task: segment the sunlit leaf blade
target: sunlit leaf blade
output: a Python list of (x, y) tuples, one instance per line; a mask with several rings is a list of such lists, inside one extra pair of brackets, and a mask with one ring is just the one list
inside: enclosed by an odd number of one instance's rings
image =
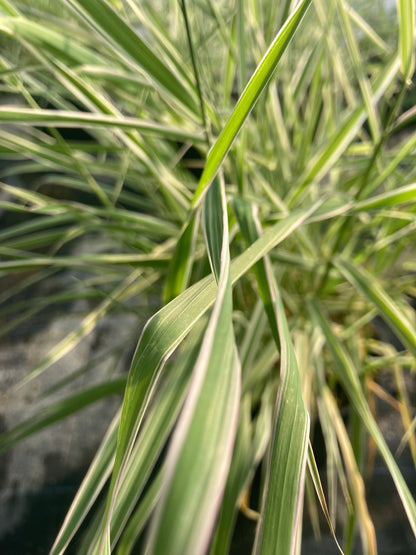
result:
[(162, 137), (186, 141), (200, 142), (204, 140), (202, 136), (199, 136), (193, 133), (187, 133), (184, 129), (171, 127), (166, 125), (162, 125), (155, 122), (132, 117), (120, 117), (98, 113), (75, 112), (60, 110), (35, 110), (23, 107), (9, 106), (0, 106), (0, 122), (9, 123), (25, 126), (47, 126), (63, 128), (81, 128), (85, 129), (98, 128), (103, 128), (133, 130), (137, 130), (145, 134), (157, 135)]
[[(296, 532), (299, 523), (303, 492), (309, 429), (309, 417), (303, 401), (302, 390), (296, 358), (282, 302), (269, 260), (265, 258), (257, 263), (255, 269), (260, 292), (269, 320), (273, 337), (281, 352), (279, 389), (274, 418), (274, 427), (264, 490), (262, 508), (256, 542), (255, 552), (260, 554), (284, 554), (294, 553)], [(240, 216), (242, 231), (248, 243), (254, 242), (262, 231), (255, 213), (248, 204), (244, 205), (241, 200), (237, 212)]]
[(398, 492), (408, 517), (409, 522), (416, 536), (416, 505), (415, 501), (381, 432), (369, 408), (353, 363), (350, 357), (335, 335), (327, 319), (320, 309), (317, 303), (313, 301), (309, 301), (308, 306), (311, 314), (316, 323), (321, 329), (333, 358), (335, 364), (334, 369), (346, 392), (350, 400), (375, 443), (389, 470)]
[(194, 92), (188, 82), (186, 87), (183, 81), (165, 65), (162, 61), (146, 44), (135, 30), (124, 21), (110, 3), (105, 0), (65, 0), (66, 3), (106, 40), (114, 47), (114, 51), (120, 56), (125, 56), (127, 60), (133, 61), (145, 70), (147, 76), (153, 79), (158, 83), (178, 101), (186, 106), (193, 112), (198, 114), (199, 109)]
[(385, 208), (397, 206), (398, 204), (410, 202), (416, 202), (416, 184), (413, 183), (402, 187), (399, 187), (391, 191), (388, 191), (379, 195), (374, 196), (357, 203), (353, 206), (353, 210), (368, 210), (380, 208)]
[(406, 314), (388, 294), (383, 287), (378, 278), (362, 268), (360, 268), (350, 261), (339, 257), (335, 261), (336, 266), (351, 283), (375, 305), (378, 310), (380, 315), (386, 322), (397, 336), (410, 351), (416, 356), (416, 331), (415, 327)]
[(397, 0), (399, 23), (399, 48), (401, 60), (401, 69), (405, 79), (407, 80), (412, 76), (414, 68), (414, 60), (415, 56), (414, 51), (415, 23), (415, 7), (416, 5), (414, 0)]
[[(335, 136), (330, 139), (310, 160), (305, 170), (299, 179), (299, 183), (290, 193), (287, 203), (290, 205), (296, 200), (311, 181), (321, 179), (345, 151), (348, 146), (355, 137), (362, 126), (367, 117), (367, 113), (364, 103), (347, 116), (343, 124), (339, 126)], [(375, 83), (372, 89), (372, 95), (374, 103), (378, 101), (395, 78), (399, 69), (400, 61), (396, 56), (392, 61), (384, 70), (382, 74)]]
[(205, 167), (192, 202), (193, 206), (197, 205), (214, 178), (222, 162), (261, 93), (269, 81), (278, 63), (310, 4), (312, 0), (301, 0), (283, 26), (259, 64), (239, 99), (237, 104), (208, 155)]
[(16, 37), (20, 39), (25, 39), (39, 48), (55, 52), (60, 51), (63, 58), (71, 62), (90, 64), (103, 65), (103, 60), (92, 50), (84, 46), (73, 37), (69, 37), (48, 28), (43, 25), (22, 17), (0, 17), (0, 31)]
[[(228, 226), (225, 193), (217, 182), (206, 197), (205, 231), (213, 269), (218, 269), (218, 291), (213, 309), (194, 370), (185, 404), (174, 433), (167, 457), (166, 470), (161, 499), (156, 511), (146, 552), (156, 554), (166, 552), (179, 555), (205, 554), (215, 521), (229, 469), (237, 426), (237, 420), (240, 397), (240, 369), (233, 332), (231, 283), (228, 247)], [(216, 248), (219, 233), (222, 246), (220, 252)]]

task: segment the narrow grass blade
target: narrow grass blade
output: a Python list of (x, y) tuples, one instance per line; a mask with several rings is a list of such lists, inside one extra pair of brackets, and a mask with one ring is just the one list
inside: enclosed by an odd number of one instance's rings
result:
[[(278, 326), (270, 281), (271, 277), (270, 275), (271, 269), (267, 267), (269, 265), (264, 260), (260, 260), (254, 267), (255, 272), (260, 295), (268, 318), (272, 333), (273, 338), (276, 342), (278, 350), (280, 350)], [(236, 198), (233, 203), (234, 208), (240, 229), (248, 246), (258, 239), (259, 235), (257, 212), (257, 207), (246, 201)]]
[(210, 551), (210, 555), (222, 555), (229, 552), (236, 519), (242, 495), (249, 486), (254, 474), (256, 467), (264, 455), (270, 440), (272, 416), (272, 406), (271, 397), (268, 391), (263, 395), (260, 412), (255, 422), (251, 422), (251, 415), (252, 405), (250, 395), (246, 395), (241, 402), (239, 420), (239, 426), (231, 464), (215, 534)]
[(363, 549), (363, 553), (370, 555), (377, 555), (377, 545), (375, 532), (373, 523), (369, 514), (366, 500), (364, 483), (363, 478), (359, 471), (351, 443), (348, 434), (332, 393), (330, 392), (329, 388), (325, 388), (323, 392), (323, 399), (326, 405), (332, 424), (335, 428), (337, 435), (339, 444), (342, 451), (350, 488), (352, 498), (357, 516), (357, 520), (360, 530)]
[(399, 49), (401, 61), (401, 69), (405, 80), (409, 80), (413, 73), (415, 61), (414, 47), (415, 25), (415, 0), (397, 0), (399, 23)]
[(203, 321), (193, 328), (185, 343), (185, 347), (178, 356), (165, 379), (163, 386), (157, 394), (155, 401), (151, 406), (135, 445), (115, 504), (111, 525), (112, 546), (116, 542), (127, 521), (128, 516), (134, 507), (159, 454), (164, 446), (180, 413), (198, 355), (201, 338), (203, 334)]
[(281, 353), (281, 377), (274, 420), (274, 429), (260, 522), (256, 543), (256, 554), (285, 554), (294, 553), (296, 533), (301, 515), (309, 430), (309, 417), (303, 402), (301, 386), (296, 359), (281, 299), (277, 297), (275, 303), (280, 335)]
[(92, 387), (67, 397), (53, 405), (43, 409), (40, 413), (35, 415), (28, 420), (23, 422), (12, 429), (0, 435), (0, 452), (7, 450), (19, 441), (68, 416), (87, 407), (92, 404), (112, 394), (123, 392), (126, 382), (126, 377), (121, 377)]
[[(361, 199), (366, 197), (379, 186), (389, 178), (412, 151), (416, 144), (416, 134), (412, 133), (404, 142), (397, 153), (387, 166), (370, 181), (363, 189), (360, 195)], [(400, 124), (391, 131), (395, 132), (400, 129)]]
[[(195, 555), (205, 553), (215, 521), (229, 469), (237, 426), (237, 420), (240, 397), (240, 368), (234, 339), (232, 319), (232, 303), (228, 239), (228, 227), (225, 191), (218, 184), (209, 191), (205, 203), (205, 231), (213, 268), (219, 270), (217, 296), (194, 370), (184, 408), (174, 433), (167, 457), (167, 466), (162, 497), (156, 511), (146, 552), (152, 554), (167, 553), (180, 555)], [(220, 253), (215, 247), (220, 234), (222, 239)]]
[(405, 203), (416, 202), (416, 183), (412, 183), (378, 195), (369, 198), (354, 204), (353, 211), (359, 210), (357, 211), (394, 207), (400, 204)]
[(62, 58), (72, 63), (97, 65), (101, 66), (105, 65), (101, 57), (95, 54), (93, 50), (84, 46), (79, 41), (72, 38), (63, 33), (59, 33), (41, 24), (22, 17), (0, 17), (0, 31), (17, 38), (20, 40), (24, 39), (41, 49), (55, 53), (59, 51)]
[[(260, 521), (256, 541), (255, 552), (259, 554), (284, 554), (294, 553), (296, 532), (299, 523), (303, 492), (309, 432), (309, 417), (303, 401), (301, 384), (294, 350), (281, 298), (277, 288), (270, 261), (266, 258), (257, 263), (255, 269), (259, 290), (270, 322), (273, 338), (281, 352), (280, 369), (281, 375), (274, 417), (274, 427), (266, 477)], [(237, 205), (237, 213), (242, 224), (241, 229), (248, 243), (255, 241), (261, 233), (260, 225), (252, 206), (241, 201)]]
[(344, 555), (335, 534), (335, 530), (332, 523), (330, 514), (327, 505), (320, 477), (315, 458), (310, 441), (309, 440), (308, 451), (308, 469), (315, 491), (329, 527), (332, 535), (341, 554)]
[(103, 318), (113, 304), (122, 299), (124, 295), (128, 294), (129, 290), (138, 288), (134, 282), (138, 279), (143, 271), (139, 270), (131, 273), (113, 292), (113, 294), (107, 298), (96, 308), (89, 313), (83, 320), (78, 328), (69, 334), (56, 345), (51, 350), (45, 358), (28, 374), (19, 383), (16, 387), (22, 386), (41, 374), (55, 362), (71, 351), (80, 341), (94, 329), (100, 319)]
[(350, 5), (346, 5), (345, 8), (350, 18), (381, 51), (387, 53), (389, 52), (389, 48), (385, 41), (381, 38), (369, 24), (366, 20), (364, 20), (356, 10)]
[(147, 255), (135, 254), (107, 254), (87, 255), (60, 257), (34, 257), (31, 252), (20, 251), (3, 247), (1, 254), (5, 257), (13, 259), (4, 262), (0, 262), (0, 272), (8, 272), (10, 271), (32, 269), (44, 267), (71, 268), (90, 268), (117, 265), (157, 267), (160, 265), (165, 268), (169, 260), (167, 255), (163, 255), (159, 258), (151, 254)]
[(23, 107), (9, 106), (0, 106), (0, 122), (5, 123), (11, 123), (24, 126), (42, 126), (49, 127), (90, 129), (99, 128), (137, 130), (144, 134), (149, 134), (166, 138), (175, 139), (179, 141), (191, 141), (195, 143), (200, 143), (204, 142), (203, 135), (199, 136), (194, 133), (188, 133), (182, 128), (176, 128), (154, 122), (136, 118), (123, 116), (115, 116), (96, 113), (76, 112), (60, 110), (36, 110)]
[[(367, 117), (367, 113), (364, 103), (349, 114), (334, 136), (311, 158), (302, 176), (300, 177), (298, 185), (292, 189), (288, 199), (286, 199), (287, 205), (291, 206), (312, 180), (319, 181), (341, 156), (359, 131)], [(372, 89), (372, 94), (373, 102), (378, 102), (381, 97), (394, 80), (399, 69), (400, 61), (396, 56), (392, 61), (385, 69), (383, 73), (377, 80)]]
[(389, 449), (381, 432), (369, 408), (354, 365), (350, 357), (336, 337), (327, 319), (315, 301), (309, 301), (308, 306), (310, 313), (314, 320), (320, 328), (325, 338), (335, 364), (334, 369), (346, 392), (350, 400), (379, 450), (389, 470), (398, 492), (408, 517), (409, 522), (415, 535), (416, 535), (416, 503), (402, 475), (392, 454)]
[(65, 0), (65, 3), (87, 22), (94, 30), (112, 46), (115, 53), (126, 58), (127, 62), (133, 62), (143, 68), (147, 76), (156, 82), (178, 102), (184, 105), (195, 114), (199, 114), (199, 107), (195, 93), (188, 83), (184, 83), (146, 44), (135, 30), (124, 21), (110, 3), (105, 0)]
[(165, 286), (164, 297), (165, 305), (169, 302), (183, 291), (187, 287), (190, 273), (192, 266), (194, 245), (198, 228), (199, 217), (197, 212), (194, 212), (184, 228), (178, 241), (170, 264)]
[(106, 434), (74, 499), (62, 525), (61, 529), (50, 552), (50, 555), (60, 555), (64, 553), (69, 543), (79, 528), (86, 516), (111, 474), (115, 454), (120, 416), (120, 411), (114, 418), (108, 429)]
[[(38, 230), (47, 229), (64, 224), (75, 223), (83, 224), (86, 229), (92, 229), (97, 225), (101, 229), (108, 223), (115, 223), (119, 225), (126, 225), (130, 229), (151, 236), (168, 238), (177, 233), (178, 228), (170, 222), (148, 214), (120, 208), (98, 208), (69, 201), (63, 202), (58, 202), (43, 195), (0, 182), (0, 190), (16, 199), (20, 204), (7, 203), (7, 207), (11, 210), (21, 210), (30, 213), (36, 212), (37, 218), (20, 224), (16, 224), (0, 231), (0, 241), (4, 242), (8, 239), (19, 235), (30, 234)], [(77, 265), (75, 256), (67, 265)], [(88, 259), (93, 263), (93, 259)], [(104, 258), (102, 263), (106, 263)]]
[(371, 86), (368, 78), (365, 74), (363, 61), (361, 57), (359, 47), (352, 30), (347, 12), (346, 3), (342, 0), (338, 0), (338, 5), (341, 17), (342, 27), (346, 40), (347, 47), (353, 64), (354, 71), (357, 77), (358, 82), (364, 102), (370, 129), (374, 143), (380, 138), (380, 121), (372, 95)]
[(117, 555), (130, 555), (133, 551), (136, 543), (156, 506), (157, 502), (159, 501), (161, 489), (163, 468), (153, 480), (151, 484), (147, 489), (146, 492), (131, 516), (121, 538), (117, 546)]
[(377, 277), (365, 270), (357, 266), (350, 261), (339, 257), (335, 261), (336, 266), (346, 278), (353, 285), (375, 305), (381, 316), (407, 348), (416, 356), (416, 330), (414, 325), (407, 316), (404, 310), (400, 308), (388, 294)]
[[(184, 348), (171, 366), (161, 388), (156, 393), (154, 401), (150, 407), (127, 465), (115, 503), (111, 518), (110, 528), (111, 546), (114, 549), (127, 524), (130, 517), (150, 478), (160, 454), (167, 441), (169, 435), (181, 409), (192, 371), (198, 355), (200, 341), (202, 334), (202, 326), (198, 325), (192, 331), (185, 342)], [(94, 535), (89, 537), (89, 541), (92, 545), (99, 542), (100, 534), (100, 528), (98, 520)]]
[(278, 63), (310, 4), (312, 0), (301, 0), (284, 25), (281, 29), (261, 61), (244, 90), (237, 104), (208, 155), (205, 167), (192, 202), (193, 208), (199, 204), (205, 192), (210, 185), (227, 153), (256, 102), (269, 81)]

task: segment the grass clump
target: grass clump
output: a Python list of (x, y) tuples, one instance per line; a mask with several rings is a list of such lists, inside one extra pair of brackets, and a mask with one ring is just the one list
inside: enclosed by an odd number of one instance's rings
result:
[[(378, 369), (390, 368), (399, 384), (415, 369), (416, 329), (413, 309), (415, 200), (413, 111), (404, 112), (414, 68), (414, 2), (401, 2), (393, 24), (371, 19), (365, 8), (346, 1), (226, 2), (172, 3), (90, 0), (32, 3), (0, 1), (1, 85), (7, 103), (0, 108), (2, 173), (1, 198), (4, 222), (0, 235), (3, 311), (9, 322), (3, 332), (55, 302), (88, 297), (92, 308), (75, 330), (26, 375), (27, 383), (70, 350), (110, 312), (120, 308), (141, 315), (136, 301), (159, 305), (140, 336), (125, 387), (121, 413), (108, 432), (72, 506), (51, 552), (64, 552), (108, 480), (110, 489), (79, 549), (86, 553), (130, 553), (137, 541), (144, 541), (149, 553), (228, 553), (238, 510), (260, 464), (262, 494), (253, 502), (258, 522), (254, 550), (259, 553), (291, 553), (301, 541), (299, 522), (305, 488), (308, 507), (314, 508), (313, 484), (333, 532), (337, 485), (341, 483), (348, 512), (341, 542), (345, 553), (351, 553), (356, 528), (365, 553), (376, 553), (376, 535), (365, 497), (366, 446), (373, 441), (390, 472), (413, 532), (416, 528), (416, 508), (411, 493), (369, 407), (377, 387)], [(65, 268), (83, 272), (81, 280), (37, 301), (13, 302), (24, 290), (28, 299), (40, 281), (60, 274)], [(328, 511), (310, 439), (318, 426), (322, 429), (329, 480)], [(71, 412), (125, 385), (119, 379), (67, 401)], [(411, 409), (406, 388), (400, 387), (398, 401), (409, 448), (416, 461)], [(50, 422), (40, 415), (34, 427), (24, 423), (1, 438), (3, 449)], [(396, 349), (373, 332), (376, 314), (400, 342)], [(348, 405), (348, 424), (341, 416)]]

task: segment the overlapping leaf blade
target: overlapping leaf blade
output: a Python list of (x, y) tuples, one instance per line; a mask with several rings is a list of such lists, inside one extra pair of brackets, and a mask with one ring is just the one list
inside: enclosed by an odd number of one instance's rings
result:
[(214, 178), (223, 160), (256, 102), (269, 81), (279, 61), (311, 2), (311, 0), (301, 0), (296, 7), (279, 32), (249, 81), (230, 117), (223, 128), (216, 142), (212, 147), (208, 155), (205, 167), (193, 199), (193, 207), (197, 205)]
[(120, 413), (119, 411), (110, 425), (104, 438), (76, 495), (66, 516), (59, 533), (50, 552), (50, 555), (56, 555), (64, 553), (69, 543), (81, 524), (111, 474), (115, 454)]
[(368, 406), (361, 384), (357, 375), (356, 369), (350, 357), (334, 333), (327, 319), (318, 305), (315, 301), (310, 301), (308, 306), (311, 314), (317, 324), (321, 328), (335, 363), (335, 370), (349, 398), (367, 429), (369, 433), (373, 438), (390, 472), (407, 514), (409, 522), (416, 535), (416, 503), (380, 430)]
[(388, 324), (397, 336), (412, 353), (416, 356), (416, 330), (414, 325), (404, 311), (394, 301), (386, 291), (378, 279), (373, 275), (346, 259), (341, 258), (337, 258), (335, 263), (338, 268), (354, 286), (362, 292), (377, 308), (381, 316)]
[(130, 27), (120, 16), (116, 10), (105, 0), (64, 0), (78, 15), (84, 18), (89, 25), (98, 32), (101, 37), (113, 45), (115, 54), (125, 57), (127, 61), (131, 61), (143, 68), (149, 78), (153, 79), (172, 95), (175, 100), (189, 108), (193, 113), (198, 113), (199, 109), (192, 86), (168, 68), (163, 62), (147, 45), (135, 30)]
[(97, 128), (103, 128), (133, 130), (137, 130), (143, 133), (153, 134), (165, 138), (170, 138), (180, 140), (190, 140), (196, 142), (203, 141), (203, 138), (193, 133), (187, 133), (184, 129), (171, 127), (142, 119), (103, 114), (58, 110), (38, 110), (21, 107), (11, 106), (0, 106), (0, 123), (13, 123), (20, 126), (47, 126), (64, 128), (69, 127), (72, 129), (77, 127), (86, 129)]
[[(147, 549), (147, 553), (196, 554), (205, 553), (214, 524), (228, 473), (236, 431), (240, 397), (240, 367), (234, 337), (232, 318), (232, 304), (228, 238), (228, 226), (225, 196), (218, 183), (210, 190), (205, 202), (205, 225), (208, 249), (211, 255), (213, 268), (218, 272), (218, 290), (212, 313), (207, 327), (195, 367), (185, 405), (174, 434), (167, 457), (167, 466), (161, 501), (156, 511)], [(222, 247), (220, 251), (215, 248), (221, 241)]]
[[(309, 417), (302, 398), (302, 389), (294, 350), (282, 302), (269, 260), (265, 258), (257, 263), (255, 270), (260, 293), (268, 316), (273, 337), (280, 351), (280, 381), (274, 417), (274, 425), (268, 463), (260, 520), (256, 542), (255, 552), (259, 554), (285, 554), (294, 553), (296, 533), (300, 518), (309, 432)], [(240, 221), (244, 222), (241, 228), (249, 243), (255, 241), (260, 233), (260, 225), (250, 205), (240, 201), (236, 206)]]

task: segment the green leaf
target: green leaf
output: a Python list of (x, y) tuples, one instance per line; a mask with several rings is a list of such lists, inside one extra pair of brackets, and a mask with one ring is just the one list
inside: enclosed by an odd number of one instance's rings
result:
[(59, 533), (50, 552), (50, 555), (56, 555), (63, 554), (72, 538), (84, 520), (88, 512), (104, 486), (111, 473), (115, 454), (120, 413), (119, 411), (110, 425), (104, 438), (76, 495), (66, 516)]
[(121, 377), (92, 387), (67, 397), (51, 406), (45, 408), (39, 413), (8, 431), (0, 434), (0, 452), (9, 448), (19, 441), (40, 430), (74, 413), (87, 407), (93, 403), (115, 393), (119, 393), (123, 391), (126, 383), (126, 377)]
[[(208, 276), (186, 290), (155, 314), (147, 323), (141, 335), (131, 367), (126, 388), (115, 463), (109, 496), (112, 500), (119, 488), (121, 479), (144, 415), (148, 407), (152, 392), (159, 379), (164, 363), (199, 319), (215, 301), (217, 289), (212, 276)], [(321, 204), (320, 201), (307, 210), (299, 211), (285, 218), (270, 228), (252, 245), (231, 263), (231, 282), (235, 282), (254, 264), (271, 249), (282, 241), (305, 222)], [(108, 531), (110, 511), (107, 515), (106, 527)]]
[[(218, 289), (214, 306), (195, 366), (186, 401), (174, 433), (168, 453), (161, 499), (156, 509), (146, 552), (155, 554), (167, 552), (173, 555), (195, 555), (205, 553), (209, 542), (228, 474), (236, 431), (241, 388), (240, 369), (233, 332), (231, 283), (228, 247), (228, 227), (225, 194), (218, 184), (210, 189), (205, 201), (207, 215), (205, 220), (207, 243), (214, 270), (218, 269)], [(217, 251), (218, 225), (222, 231), (221, 252)]]
[(344, 554), (339, 544), (335, 534), (335, 530), (332, 523), (329, 511), (327, 505), (318, 469), (312, 447), (312, 446), (309, 440), (308, 449), (308, 470), (315, 489), (316, 494), (319, 500), (322, 510), (324, 514), (332, 535), (341, 554)]
[(412, 183), (381, 194), (356, 203), (353, 207), (353, 211), (359, 210), (358, 211), (393, 207), (403, 203), (414, 202), (416, 201), (416, 184)]
[(229, 551), (240, 502), (244, 490), (249, 487), (250, 483), (253, 478), (256, 467), (264, 455), (270, 440), (272, 416), (272, 406), (270, 393), (267, 389), (262, 398), (260, 412), (255, 422), (251, 422), (251, 412), (252, 408), (250, 395), (243, 396), (240, 406), (239, 425), (231, 464), (214, 538), (211, 546), (210, 555), (221, 555)]
[(360, 268), (350, 261), (339, 257), (334, 262), (336, 266), (339, 270), (348, 280), (353, 285), (373, 303), (378, 310), (380, 315), (391, 328), (392, 330), (408, 349), (416, 356), (416, 329), (413, 323), (409, 319), (406, 314), (388, 294), (377, 277), (365, 270)]
[[(332, 136), (318, 151), (310, 160), (305, 170), (299, 179), (299, 184), (293, 187), (287, 200), (287, 203), (290, 207), (312, 181), (319, 181), (329, 170), (345, 151), (351, 142), (356, 136), (367, 117), (367, 113), (364, 101), (360, 106), (353, 111), (349, 112), (345, 120), (336, 131), (335, 136)], [(399, 69), (400, 62), (397, 56), (389, 63), (373, 85), (372, 92), (373, 102), (377, 102), (394, 80)]]
[(156, 82), (178, 102), (184, 105), (195, 114), (199, 114), (199, 108), (194, 91), (188, 83), (184, 83), (147, 45), (135, 30), (122, 19), (117, 11), (105, 0), (64, 0), (67, 5), (73, 9), (75, 13), (83, 18), (89, 26), (93, 29), (113, 47), (113, 52), (127, 62), (138, 64), (145, 72), (148, 77)]
[(350, 400), (379, 450), (389, 470), (398, 492), (408, 517), (409, 522), (416, 536), (416, 503), (392, 454), (389, 449), (381, 432), (369, 408), (355, 367), (349, 355), (339, 341), (332, 330), (329, 322), (316, 302), (312, 300), (308, 302), (308, 307), (311, 315), (316, 323), (320, 328), (325, 338), (335, 364), (334, 369), (346, 392)]
[(127, 518), (133, 509), (150, 473), (172, 430), (183, 404), (184, 398), (188, 388), (193, 369), (197, 360), (202, 333), (202, 325), (197, 325), (192, 331), (185, 342), (184, 347), (175, 361), (164, 381), (161, 389), (157, 394), (155, 401), (151, 406), (138, 437), (127, 467), (115, 504), (111, 522), (111, 532), (112, 546), (114, 546), (126, 523)]
[(199, 221), (198, 214), (195, 210), (192, 214), (181, 234), (177, 243), (172, 259), (170, 263), (165, 285), (164, 298), (165, 305), (169, 302), (183, 291), (187, 287), (190, 273), (192, 266), (194, 245)]
[[(281, 298), (275, 280), (270, 260), (266, 257), (255, 265), (258, 287), (269, 319), (272, 335), (281, 354), (280, 361), (280, 380), (274, 418), (274, 426), (266, 476), (260, 521), (256, 539), (255, 552), (260, 554), (288, 554), (294, 552), (296, 535), (302, 505), (307, 449), (309, 433), (309, 417), (303, 401), (301, 384), (294, 350)], [(262, 231), (254, 209), (241, 201), (236, 206), (242, 222), (240, 227), (248, 243), (254, 242)]]
[(267, 51), (248, 83), (215, 143), (209, 152), (205, 167), (192, 202), (192, 206), (196, 207), (217, 173), (227, 153), (256, 102), (269, 81), (278, 63), (310, 4), (312, 0), (301, 0), (281, 29)]
[(256, 541), (256, 553), (267, 554), (287, 554), (294, 553), (296, 534), (300, 519), (302, 504), (309, 431), (309, 417), (303, 402), (301, 384), (294, 350), (286, 320), (283, 305), (279, 295), (275, 300), (281, 347), (281, 362), (280, 369), (281, 375), (274, 419), (274, 430), (265, 487), (260, 524)]
[(183, 141), (203, 142), (204, 138), (193, 133), (189, 133), (181, 128), (176, 128), (166, 125), (162, 125), (152, 121), (147, 121), (142, 119), (131, 117), (72, 111), (56, 110), (37, 110), (24, 107), (8, 106), (0, 106), (0, 122), (12, 123), (16, 125), (29, 126), (43, 126), (48, 127), (92, 129), (97, 128), (136, 130), (144, 134), (148, 134)]
[(401, 63), (401, 69), (405, 80), (410, 79), (413, 73), (415, 60), (414, 47), (415, 25), (415, 0), (398, 0), (397, 4), (399, 21), (399, 48)]
[[(159, 390), (155, 394), (154, 402), (150, 407), (128, 462), (112, 511), (110, 528), (111, 548), (115, 547), (120, 537), (124, 532), (126, 525), (151, 477), (151, 473), (166, 442), (181, 409), (192, 371), (198, 355), (202, 326), (198, 325), (192, 331), (186, 340), (183, 348), (173, 364), (169, 366), (169, 371)], [(95, 535), (88, 538), (90, 544), (98, 543), (100, 535), (100, 522), (97, 518), (95, 529)], [(131, 534), (126, 532), (131, 539)]]
[(34, 22), (22, 17), (0, 17), (0, 31), (17, 38), (26, 40), (40, 48), (53, 53), (60, 52), (63, 58), (67, 60), (71, 63), (86, 64), (104, 65), (101, 57), (97, 55), (94, 51), (82, 45), (79, 40), (67, 36), (39, 23)]
[(143, 530), (151, 515), (155, 508), (156, 504), (159, 499), (162, 481), (163, 468), (152, 481), (130, 518), (117, 546), (117, 555), (127, 555), (132, 553), (136, 542)]

